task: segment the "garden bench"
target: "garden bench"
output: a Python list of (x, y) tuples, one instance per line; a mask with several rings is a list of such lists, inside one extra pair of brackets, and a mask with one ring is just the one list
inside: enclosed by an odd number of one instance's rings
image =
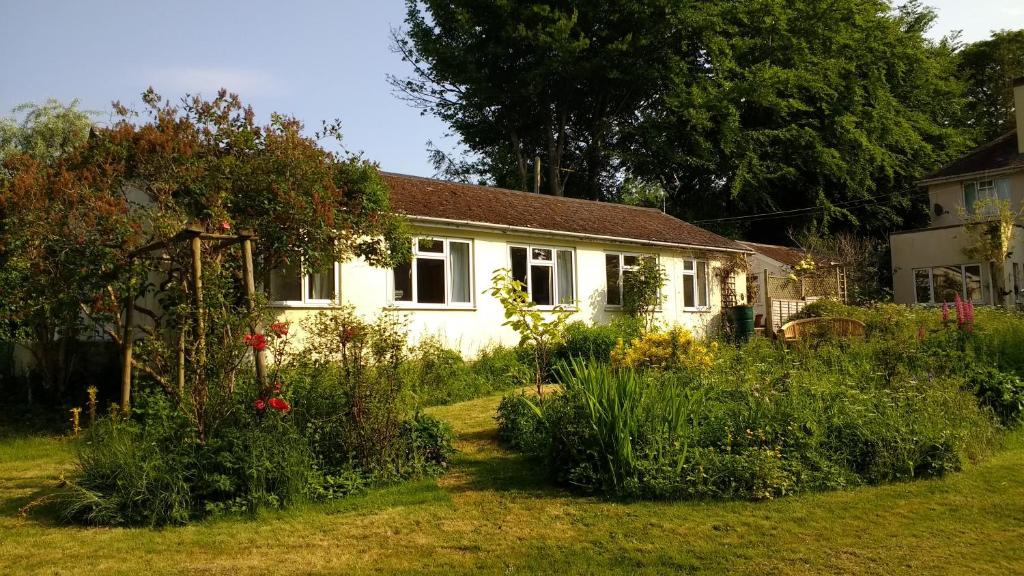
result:
[(779, 330), (777, 334), (778, 338), (786, 342), (791, 342), (825, 336), (844, 338), (865, 337), (865, 324), (858, 320), (840, 317), (816, 317), (797, 320), (785, 323)]

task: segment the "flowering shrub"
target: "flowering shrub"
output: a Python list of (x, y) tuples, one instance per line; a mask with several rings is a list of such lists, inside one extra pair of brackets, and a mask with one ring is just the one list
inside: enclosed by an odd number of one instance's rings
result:
[(631, 341), (628, 345), (620, 339), (612, 350), (610, 358), (613, 366), (620, 368), (642, 369), (640, 368), (669, 369), (680, 368), (702, 370), (707, 370), (713, 365), (718, 347), (717, 341), (707, 345), (696, 340), (689, 331), (679, 326), (664, 332), (649, 332)]

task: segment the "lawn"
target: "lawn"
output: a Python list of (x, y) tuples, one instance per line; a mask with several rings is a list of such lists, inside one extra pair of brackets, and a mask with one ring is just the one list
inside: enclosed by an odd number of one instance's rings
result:
[(496, 446), (493, 414), (500, 397), (494, 396), (430, 410), (456, 427), (460, 452), (450, 472), (442, 478), (378, 490), (325, 505), (311, 505), (263, 515), (254, 520), (223, 519), (168, 529), (91, 529), (56, 525), (43, 510), (21, 519), (18, 509), (45, 491), (72, 459), (69, 441), (48, 438), (0, 436), (0, 574), (166, 574), (187, 572), (205, 574), (461, 573), (796, 574), (1024, 574), (1024, 443), (1019, 434), (1008, 441), (1007, 447), (983, 463), (944, 479), (788, 498), (758, 503), (627, 503), (580, 497), (549, 486), (532, 464)]

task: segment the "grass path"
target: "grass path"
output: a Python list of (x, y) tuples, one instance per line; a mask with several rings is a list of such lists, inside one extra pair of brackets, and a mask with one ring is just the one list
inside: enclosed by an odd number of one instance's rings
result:
[(679, 573), (744, 574), (1024, 574), (1024, 444), (1019, 440), (981, 465), (946, 479), (799, 497), (761, 503), (622, 503), (575, 496), (549, 486), (533, 464), (496, 446), (493, 413), (497, 396), (430, 410), (456, 427), (460, 452), (450, 473), (438, 481), (425, 481), (379, 490), (325, 505), (311, 505), (250, 520), (225, 519), (170, 529), (92, 529), (56, 526), (44, 516), (18, 518), (17, 511), (68, 466), (71, 451), (65, 441), (37, 438), (0, 440), (0, 574), (342, 574), (365, 573), (441, 574), (473, 573), (654, 574)]

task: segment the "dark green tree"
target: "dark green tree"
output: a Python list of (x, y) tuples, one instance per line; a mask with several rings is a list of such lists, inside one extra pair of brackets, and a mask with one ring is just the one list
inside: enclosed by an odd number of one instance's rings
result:
[(436, 165), (450, 176), (483, 175), (484, 179), (499, 185), (525, 190), (533, 187), (534, 158), (540, 156), (543, 169), (543, 190), (550, 194), (601, 198), (618, 178), (616, 143), (619, 125), (651, 103), (650, 98), (669, 77), (666, 72), (685, 28), (682, 8), (670, 0), (610, 0), (507, 2), (407, 0), (406, 30), (394, 32), (394, 48), (415, 67), (412, 78), (390, 78), (398, 94), (417, 107), (446, 121), (461, 139), (472, 158), (468, 161), (453, 160), (435, 150)]
[[(968, 141), (956, 125), (962, 90), (953, 73), (953, 45), (949, 42), (930, 42), (924, 35), (936, 15), (912, 2), (895, 11), (880, 0), (817, 1), (755, 0), (746, 2), (709, 4), (701, 52), (679, 60), (671, 90), (662, 95), (658, 113), (643, 116), (624, 137), (623, 164), (631, 174), (663, 185), (669, 195), (669, 211), (694, 219), (733, 218), (708, 224), (730, 232), (780, 240), (788, 227), (856, 228), (881, 231), (900, 223), (914, 208), (915, 179), (961, 152)], [(765, 219), (747, 215), (791, 211)]]
[(482, 174), (499, 185), (529, 189), (531, 156), (543, 157), (546, 192), (615, 199), (624, 177), (664, 188), (668, 211), (694, 220), (797, 209), (787, 220), (755, 225), (741, 218), (718, 227), (728, 232), (764, 235), (793, 226), (862, 227), (884, 231), (915, 211), (913, 181), (963, 150), (969, 142), (958, 123), (964, 94), (955, 74), (955, 45), (952, 41), (934, 42), (924, 37), (936, 15), (914, 1), (894, 10), (885, 0), (754, 0), (742, 2), (704, 2), (553, 1), (482, 3), (463, 0), (454, 2), (409, 2), (405, 34), (396, 34), (396, 47), (417, 71), (411, 79), (391, 79), (402, 96), (448, 123), (469, 150), (471, 160), (459, 162), (438, 154), (439, 164), (456, 173)]
[(976, 130), (980, 141), (988, 140), (1014, 128), (1014, 112), (1013, 83), (1014, 79), (1024, 76), (1024, 30), (1004, 30), (993, 33), (989, 39), (966, 45), (958, 54), (958, 73), (965, 86), (967, 100), (964, 112), (964, 125)]

